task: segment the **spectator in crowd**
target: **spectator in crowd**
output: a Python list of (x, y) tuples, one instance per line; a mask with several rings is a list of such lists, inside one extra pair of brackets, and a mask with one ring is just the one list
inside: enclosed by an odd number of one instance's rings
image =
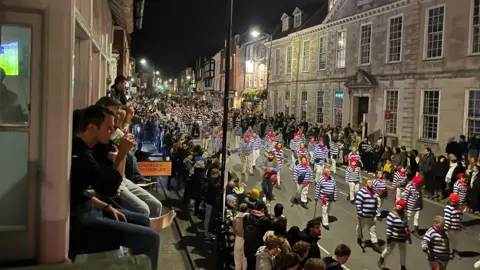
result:
[(258, 201), (255, 206), (255, 209), (251, 210), (249, 215), (245, 216), (243, 222), (245, 243), (244, 246), (244, 253), (247, 260), (247, 269), (250, 270), (256, 269), (255, 266), (255, 255), (259, 247), (262, 246), (263, 241), (263, 237), (267, 231), (272, 229), (271, 224), (271, 220), (265, 212), (266, 206), (263, 201)]
[(272, 270), (273, 268), (274, 257), (279, 254), (280, 254), (281, 250), (280, 248), (281, 244), (281, 240), (275, 235), (273, 234), (266, 236), (264, 243), (266, 244), (262, 246), (257, 250), (256, 257), (256, 270)]
[(308, 253), (308, 258), (320, 258), (320, 248), (319, 248), (317, 243), (320, 239), (321, 233), (321, 220), (319, 219), (313, 219), (308, 222), (306, 227), (301, 233), (300, 231), (299, 237), (301, 241), (304, 241), (310, 244), (309, 255)]
[(304, 266), (303, 270), (324, 270), (325, 268), (324, 262), (319, 258), (312, 258), (308, 259)]
[(348, 260), (351, 254), (351, 250), (348, 246), (344, 244), (340, 244), (335, 248), (334, 255), (325, 257), (323, 259), (325, 266), (325, 270), (341, 270), (343, 269), (342, 265), (344, 265)]

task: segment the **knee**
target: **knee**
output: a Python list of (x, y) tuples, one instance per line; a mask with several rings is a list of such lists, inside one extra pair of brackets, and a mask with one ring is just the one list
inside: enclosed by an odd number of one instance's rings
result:
[(154, 217), (159, 217), (161, 215), (163, 206), (161, 202), (155, 198), (155, 199), (151, 201), (151, 213), (155, 215)]
[(136, 208), (136, 209), (139, 213), (143, 215), (148, 219), (150, 216), (150, 210), (147, 204), (142, 201), (142, 203), (139, 203)]

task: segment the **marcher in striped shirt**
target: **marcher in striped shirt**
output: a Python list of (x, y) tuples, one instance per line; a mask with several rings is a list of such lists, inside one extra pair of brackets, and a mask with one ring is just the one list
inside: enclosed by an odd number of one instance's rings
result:
[(300, 157), (302, 156), (306, 156), (310, 159), (311, 157), (309, 155), (307, 148), (306, 148), (304, 143), (300, 143), (300, 146), (296, 153), (296, 154), (298, 158), (298, 162), (297, 164), (301, 163), (300, 162)]
[(268, 152), (273, 151), (274, 148), (276, 143), (275, 142), (275, 136), (272, 132), (265, 141), (264, 145), (265, 151), (265, 156), (266, 156)]
[(313, 159), (314, 151), (315, 151), (317, 144), (315, 141), (315, 137), (314, 136), (310, 136), (309, 138), (309, 142), (307, 146), (307, 147), (309, 154), (310, 158), (311, 156), (311, 162)]
[(327, 146), (325, 146), (323, 138), (319, 139), (318, 147), (315, 149), (313, 157), (315, 170), (315, 179), (318, 179), (323, 170), (328, 159), (328, 155), (329, 155)]
[(238, 148), (243, 134), (242, 129), (239, 123), (238, 122), (234, 129), (233, 127), (232, 134), (233, 135), (235, 140), (234, 141), (234, 148)]
[(459, 203), (461, 206), (462, 207), (466, 207), (467, 203), (467, 196), (468, 186), (465, 179), (465, 175), (464, 173), (460, 173), (455, 177), (457, 177), (457, 181), (455, 183), (453, 187), (453, 193), (454, 193), (458, 194), (459, 198)]
[(240, 144), (239, 151), (240, 156), (242, 165), (242, 174), (245, 175), (248, 169), (249, 175), (253, 175), (252, 157), (253, 149), (253, 145), (251, 141), (250, 140), (250, 136), (246, 135), (244, 139)]
[(376, 177), (373, 181), (373, 185), (375, 193), (378, 195), (378, 204), (377, 213), (376, 217), (378, 221), (382, 221), (382, 211), (381, 209), (384, 201), (387, 197), (388, 196), (387, 185), (386, 181), (383, 180), (383, 174), (380, 170), (376, 173)]
[(380, 254), (381, 250), (378, 244), (378, 241), (376, 231), (376, 222), (375, 217), (377, 212), (378, 196), (374, 191), (373, 184), (373, 180), (367, 180), (365, 187), (358, 192), (355, 198), (355, 201), (357, 213), (357, 224), (356, 228), (357, 240), (358, 244), (364, 247), (365, 243), (363, 236), (363, 227), (366, 225), (370, 234), (372, 245), (372, 249)]
[(331, 175), (330, 168), (325, 168), (322, 175), (317, 180), (315, 191), (315, 200), (321, 200), (322, 204), (322, 224), (325, 229), (329, 230), (329, 219), (328, 221), (331, 205), (331, 203), (335, 202), (338, 198), (337, 193), (337, 189), (335, 179)]
[(297, 159), (295, 156), (300, 146), (300, 143), (299, 138), (297, 133), (294, 133), (293, 137), (294, 138), (290, 140), (289, 148), (293, 153), (291, 157), (291, 161), (292, 163), (290, 167), (290, 168), (292, 171), (295, 166), (296, 160)]
[(393, 181), (392, 193), (396, 195), (396, 200), (398, 200), (402, 198), (407, 184), (407, 176), (406, 171), (404, 167), (400, 165), (397, 170), (394, 174)]
[(279, 189), (280, 189), (280, 185), (281, 183), (280, 181), (281, 177), (280, 178), (281, 173), (280, 173), (285, 164), (284, 157), (283, 144), (279, 142), (275, 145), (275, 147), (273, 151), (275, 155), (275, 156), (280, 164), (280, 168), (279, 172), (277, 176), (277, 181), (275, 187)]
[(331, 165), (330, 169), (335, 176), (336, 172), (336, 163), (338, 158), (339, 152), (338, 142), (332, 140), (330, 143), (330, 161)]
[(358, 166), (363, 167), (360, 154), (359, 153), (357, 150), (357, 147), (353, 146), (352, 145), (351, 151), (348, 155), (348, 161), (350, 161), (352, 159), (356, 159), (358, 164)]
[(451, 255), (451, 259), (455, 258), (460, 259), (460, 257), (457, 249), (458, 243), (458, 235), (461, 230), (461, 219), (463, 212), (460, 207), (461, 207), (460, 202), (460, 198), (458, 194), (452, 193), (449, 197), (449, 202), (444, 209), (445, 229), (447, 233), (449, 239), (451, 243), (452, 250)]
[(422, 250), (426, 253), (429, 264), (431, 270), (446, 270), (448, 263), (450, 259), (450, 244), (449, 239), (445, 231), (445, 219), (441, 216), (436, 216), (434, 219), (434, 223), (432, 227), (428, 229), (423, 238), (421, 244)]
[(252, 157), (252, 161), (253, 169), (255, 169), (257, 160), (259, 157), (260, 156), (261, 140), (259, 136), (257, 136), (257, 133), (253, 132), (252, 133), (252, 137), (251, 139), (253, 147)]
[(300, 143), (304, 143), (305, 145), (306, 141), (306, 138), (304, 133), (303, 132), (303, 128), (302, 128), (298, 131), (297, 135), (298, 133), (298, 138), (300, 142)]
[(412, 242), (408, 228), (408, 222), (406, 217), (405, 212), (407, 204), (404, 200), (397, 200), (394, 205), (393, 211), (388, 214), (386, 224), (386, 238), (387, 246), (382, 253), (378, 263), (379, 269), (384, 269), (386, 262), (387, 258), (391, 253), (397, 244), (400, 252), (400, 260), (401, 270), (406, 270), (406, 241), (408, 240), (409, 244), (412, 244)]
[(296, 183), (297, 189), (293, 197), (297, 202), (300, 195), (300, 204), (303, 208), (308, 209), (307, 202), (308, 202), (307, 197), (310, 184), (313, 180), (312, 170), (311, 169), (308, 162), (308, 158), (305, 156), (300, 157), (301, 163), (296, 166), (293, 172), (293, 181)]
[(359, 167), (357, 167), (357, 160), (355, 159), (351, 159), (350, 162), (350, 166), (347, 167), (345, 173), (345, 181), (347, 181), (349, 186), (349, 194), (347, 198), (352, 204), (354, 204), (355, 196), (355, 194), (359, 191), (362, 180), (361, 175), (361, 171)]
[(414, 232), (415, 236), (420, 237), (419, 232), (419, 222), (420, 212), (423, 208), (423, 201), (421, 184), (422, 184), (422, 176), (415, 176), (410, 183), (406, 187), (403, 199), (407, 202), (407, 214), (409, 222), (413, 218)]
[(220, 130), (215, 134), (214, 139), (213, 152), (214, 154), (221, 150), (222, 148), (223, 138), (222, 140), (223, 135), (223, 131)]

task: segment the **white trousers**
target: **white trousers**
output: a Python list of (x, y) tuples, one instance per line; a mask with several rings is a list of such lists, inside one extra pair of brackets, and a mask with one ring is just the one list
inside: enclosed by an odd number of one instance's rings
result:
[(403, 195), (403, 194), (402, 190), (398, 187), (396, 189), (396, 200), (398, 200), (402, 199)]
[(407, 216), (409, 223), (411, 220), (413, 216), (413, 222), (414, 226), (419, 226), (419, 223), (420, 211), (407, 211)]
[(399, 242), (393, 241), (389, 244), (387, 244), (387, 246), (384, 250), (381, 255), (382, 259), (383, 257), (386, 263), (387, 259), (387, 258), (391, 253), (394, 250), (395, 246), (398, 246), (400, 255), (400, 265), (406, 266), (406, 242)]
[(447, 234), (450, 242), (450, 246), (452, 250), (458, 250), (458, 238), (460, 231), (456, 230), (450, 230), (452, 231), (448, 231)]
[(377, 217), (381, 217), (382, 207), (384, 199), (383, 199), (379, 197), (377, 197), (377, 203), (378, 201), (377, 208)]
[(210, 138), (203, 138), (202, 141), (202, 148), (207, 150), (208, 151), (210, 146), (210, 142), (211, 142)]
[(280, 185), (281, 181), (280, 183), (281, 175), (281, 167), (279, 171), (277, 174), (277, 184)]
[(291, 162), (292, 164), (290, 166), (290, 170), (293, 170), (295, 168), (296, 164), (295, 164), (297, 160), (295, 158), (293, 153), (292, 152), (291, 158)]
[(253, 155), (247, 155), (246, 154), (245, 159), (241, 160), (242, 168), (242, 174), (246, 174), (247, 170), (249, 174), (253, 174), (252, 156)]
[(335, 175), (336, 173), (336, 159), (332, 158), (330, 159), (331, 163), (330, 168), (332, 173), (333, 172)]
[(360, 186), (359, 182), (348, 182), (349, 188), (349, 197), (350, 201), (354, 201), (355, 199), (356, 193), (359, 191), (360, 187)]
[(314, 181), (317, 182), (320, 176), (323, 172), (324, 168), (324, 164), (322, 165), (315, 164), (314, 166), (315, 168), (315, 176)]
[(324, 225), (328, 225), (329, 223), (328, 219), (331, 207), (331, 202), (329, 202), (327, 201), (325, 205), (322, 205), (322, 222)]
[(239, 147), (241, 139), (241, 136), (235, 136), (235, 146), (234, 147), (235, 149)]
[(476, 270), (480, 270), (480, 260), (478, 261), (474, 264), (474, 269)]
[(244, 253), (244, 243), (245, 241), (243, 237), (237, 236), (235, 237), (234, 250), (234, 254), (235, 270), (246, 270), (247, 265), (247, 261), (245, 256)]
[(370, 237), (372, 243), (377, 243), (378, 241), (376, 231), (376, 222), (374, 218), (359, 218), (357, 219), (357, 223), (356, 230), (357, 238), (360, 238), (365, 239), (362, 237), (363, 233), (363, 227), (366, 225), (369, 231)]
[(252, 162), (253, 166), (256, 166), (256, 161), (259, 157), (260, 151), (260, 149), (255, 149), (257, 150), (253, 150), (252, 155)]
[(301, 202), (306, 203), (308, 202), (307, 198), (309, 190), (309, 185), (304, 185), (296, 183), (298, 194), (299, 192)]

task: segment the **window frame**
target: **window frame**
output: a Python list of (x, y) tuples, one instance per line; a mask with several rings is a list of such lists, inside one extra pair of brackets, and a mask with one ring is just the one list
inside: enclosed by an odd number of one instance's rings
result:
[[(295, 27), (300, 27), (302, 23), (302, 15), (301, 13), (299, 14), (294, 15), (294, 27), (297, 28)], [(297, 18), (299, 22), (298, 23), (297, 25)]]
[[(321, 71), (321, 70), (325, 70), (327, 69), (328, 61), (328, 35), (322, 35), (318, 37), (318, 44), (319, 42), (318, 50), (318, 54), (317, 69)], [(321, 54), (325, 56), (325, 67), (323, 68), (320, 67), (320, 64)], [(325, 45), (325, 48), (323, 48), (324, 53), (321, 53), (322, 45), (323, 44)], [(322, 39), (324, 39), (324, 44), (323, 42), (322, 44)]]
[[(361, 66), (367, 66), (371, 64), (372, 48), (372, 43), (373, 31), (372, 22), (367, 22), (369, 23), (364, 23), (360, 25), (359, 42), (358, 62), (358, 65)], [(368, 46), (368, 50), (369, 54), (368, 59), (368, 63), (362, 63), (362, 35), (363, 27), (367, 27), (365, 26), (370, 26), (370, 38)]]
[[(302, 63), (301, 70), (303, 72), (309, 72), (309, 68), (310, 50), (310, 40), (304, 40), (303, 39), (302, 44), (301, 65)], [(307, 53), (308, 51), (307, 57), (305, 57), (305, 45), (308, 41), (308, 48)], [(305, 58), (307, 58), (307, 60), (305, 63)]]
[[(396, 137), (398, 133), (398, 119), (399, 109), (400, 97), (400, 93), (399, 89), (385, 89), (384, 92), (384, 104), (383, 108), (384, 116), (384, 133), (389, 136), (393, 136)], [(387, 120), (385, 116), (385, 112), (387, 111), (388, 97), (388, 92), (396, 92), (397, 94), (396, 106), (395, 119), (395, 133), (389, 132), (388, 132), (387, 128), (388, 130)], [(393, 120), (393, 119), (394, 118), (390, 119)]]
[(334, 91), (333, 104), (333, 109), (334, 123), (336, 127), (338, 123), (337, 123), (339, 119), (338, 120), (338, 115), (335, 110), (339, 107), (337, 107), (336, 99), (337, 93), (341, 93), (342, 95), (342, 101), (340, 105), (341, 107), (341, 117), (340, 126), (344, 127), (343, 126), (343, 119), (344, 105), (343, 107), (344, 100), (345, 96), (344, 98), (345, 92), (342, 90), (336, 90)]
[[(291, 74), (292, 72), (293, 53), (293, 48), (290, 44), (286, 49), (285, 66), (285, 74)], [(288, 54), (290, 50), (290, 63), (288, 63), (289, 59), (288, 58)]]
[[(439, 4), (425, 9), (424, 33), (423, 50), (423, 60), (436, 60), (443, 59), (445, 50), (445, 30), (446, 26), (445, 22), (446, 16), (446, 4)], [(441, 8), (443, 7), (442, 38), (441, 56), (432, 57), (428, 57), (428, 35), (429, 35), (428, 31), (429, 11), (434, 9)]]
[(288, 17), (282, 20), (282, 32), (287, 31), (289, 28), (289, 17)]
[[(274, 59), (274, 74), (275, 76), (280, 75), (281, 57), (281, 50), (280, 48), (276, 48), (275, 50)], [(278, 56), (277, 54), (278, 52)]]
[[(325, 104), (325, 90), (317, 89), (316, 92), (316, 105), (315, 118), (315, 122), (318, 124), (323, 124), (324, 122), (325, 110), (324, 112)], [(321, 93), (322, 97), (321, 99), (322, 105), (323, 106), (319, 106), (319, 93)], [(317, 121), (319, 120), (319, 109), (321, 109), (321, 122)]]
[[(434, 142), (438, 142), (439, 140), (440, 128), (439, 122), (440, 124), (441, 102), (441, 89), (433, 88), (429, 89), (422, 89), (421, 92), (420, 112), (419, 127), (419, 132), (418, 136), (420, 141)], [(437, 132), (436, 139), (426, 138), (423, 137), (424, 129), (424, 115), (425, 117), (424, 110), (425, 96), (425, 92), (437, 92), (439, 93), (438, 98), (438, 103), (437, 124)]]
[[(404, 28), (404, 22), (405, 22), (404, 18), (404, 14), (403, 13), (401, 14), (392, 16), (388, 18), (387, 38), (386, 43), (386, 63), (392, 64), (396, 63), (400, 63), (402, 60), (403, 44), (404, 34), (403, 36)], [(398, 62), (397, 60), (391, 61), (390, 59), (390, 55), (391, 49), (390, 44), (391, 24), (393, 19), (399, 18), (400, 16), (402, 19), (402, 26), (401, 30), (400, 47), (399, 58)]]
[[(291, 92), (290, 94), (290, 89), (286, 88), (284, 94), (284, 106), (283, 111), (286, 117), (287, 116), (290, 114), (291, 100), (291, 96), (290, 98)], [(287, 107), (288, 109), (288, 114), (287, 111)], [(288, 96), (288, 100), (287, 97), (287, 95)], [(287, 94), (288, 92), (288, 95)]]
[(480, 92), (480, 88), (466, 88), (465, 91), (464, 110), (464, 116), (463, 129), (462, 127), (463, 133), (467, 138), (468, 139), (470, 138), (469, 131), (469, 124), (468, 126), (469, 119), (480, 120), (480, 117), (476, 118), (470, 118), (468, 114), (470, 108), (469, 107), (469, 100), (470, 102), (469, 96), (470, 92)]
[[(308, 92), (306, 89), (302, 89), (301, 93), (300, 106), (300, 116), (301, 120), (303, 119), (307, 120), (308, 102)], [(303, 97), (305, 93), (305, 100)], [(303, 116), (303, 113), (305, 113), (305, 116)], [(305, 107), (305, 111), (304, 109)]]
[[(474, 33), (473, 28), (474, 30), (474, 14), (475, 0), (471, 0), (470, 3), (470, 10), (472, 11), (469, 16), (469, 30), (468, 49), (468, 55), (475, 56), (480, 55), (480, 48), (478, 52), (474, 52), (473, 49)], [(480, 29), (480, 22), (479, 24), (478, 23)]]
[[(343, 30), (338, 30), (336, 33), (335, 44), (336, 42), (335, 49), (335, 68), (339, 69), (343, 69), (346, 68), (346, 49), (348, 33), (347, 29), (341, 29)], [(339, 33), (342, 33), (340, 32), (345, 32), (345, 38), (343, 52), (343, 66), (339, 66), (339, 52)]]

